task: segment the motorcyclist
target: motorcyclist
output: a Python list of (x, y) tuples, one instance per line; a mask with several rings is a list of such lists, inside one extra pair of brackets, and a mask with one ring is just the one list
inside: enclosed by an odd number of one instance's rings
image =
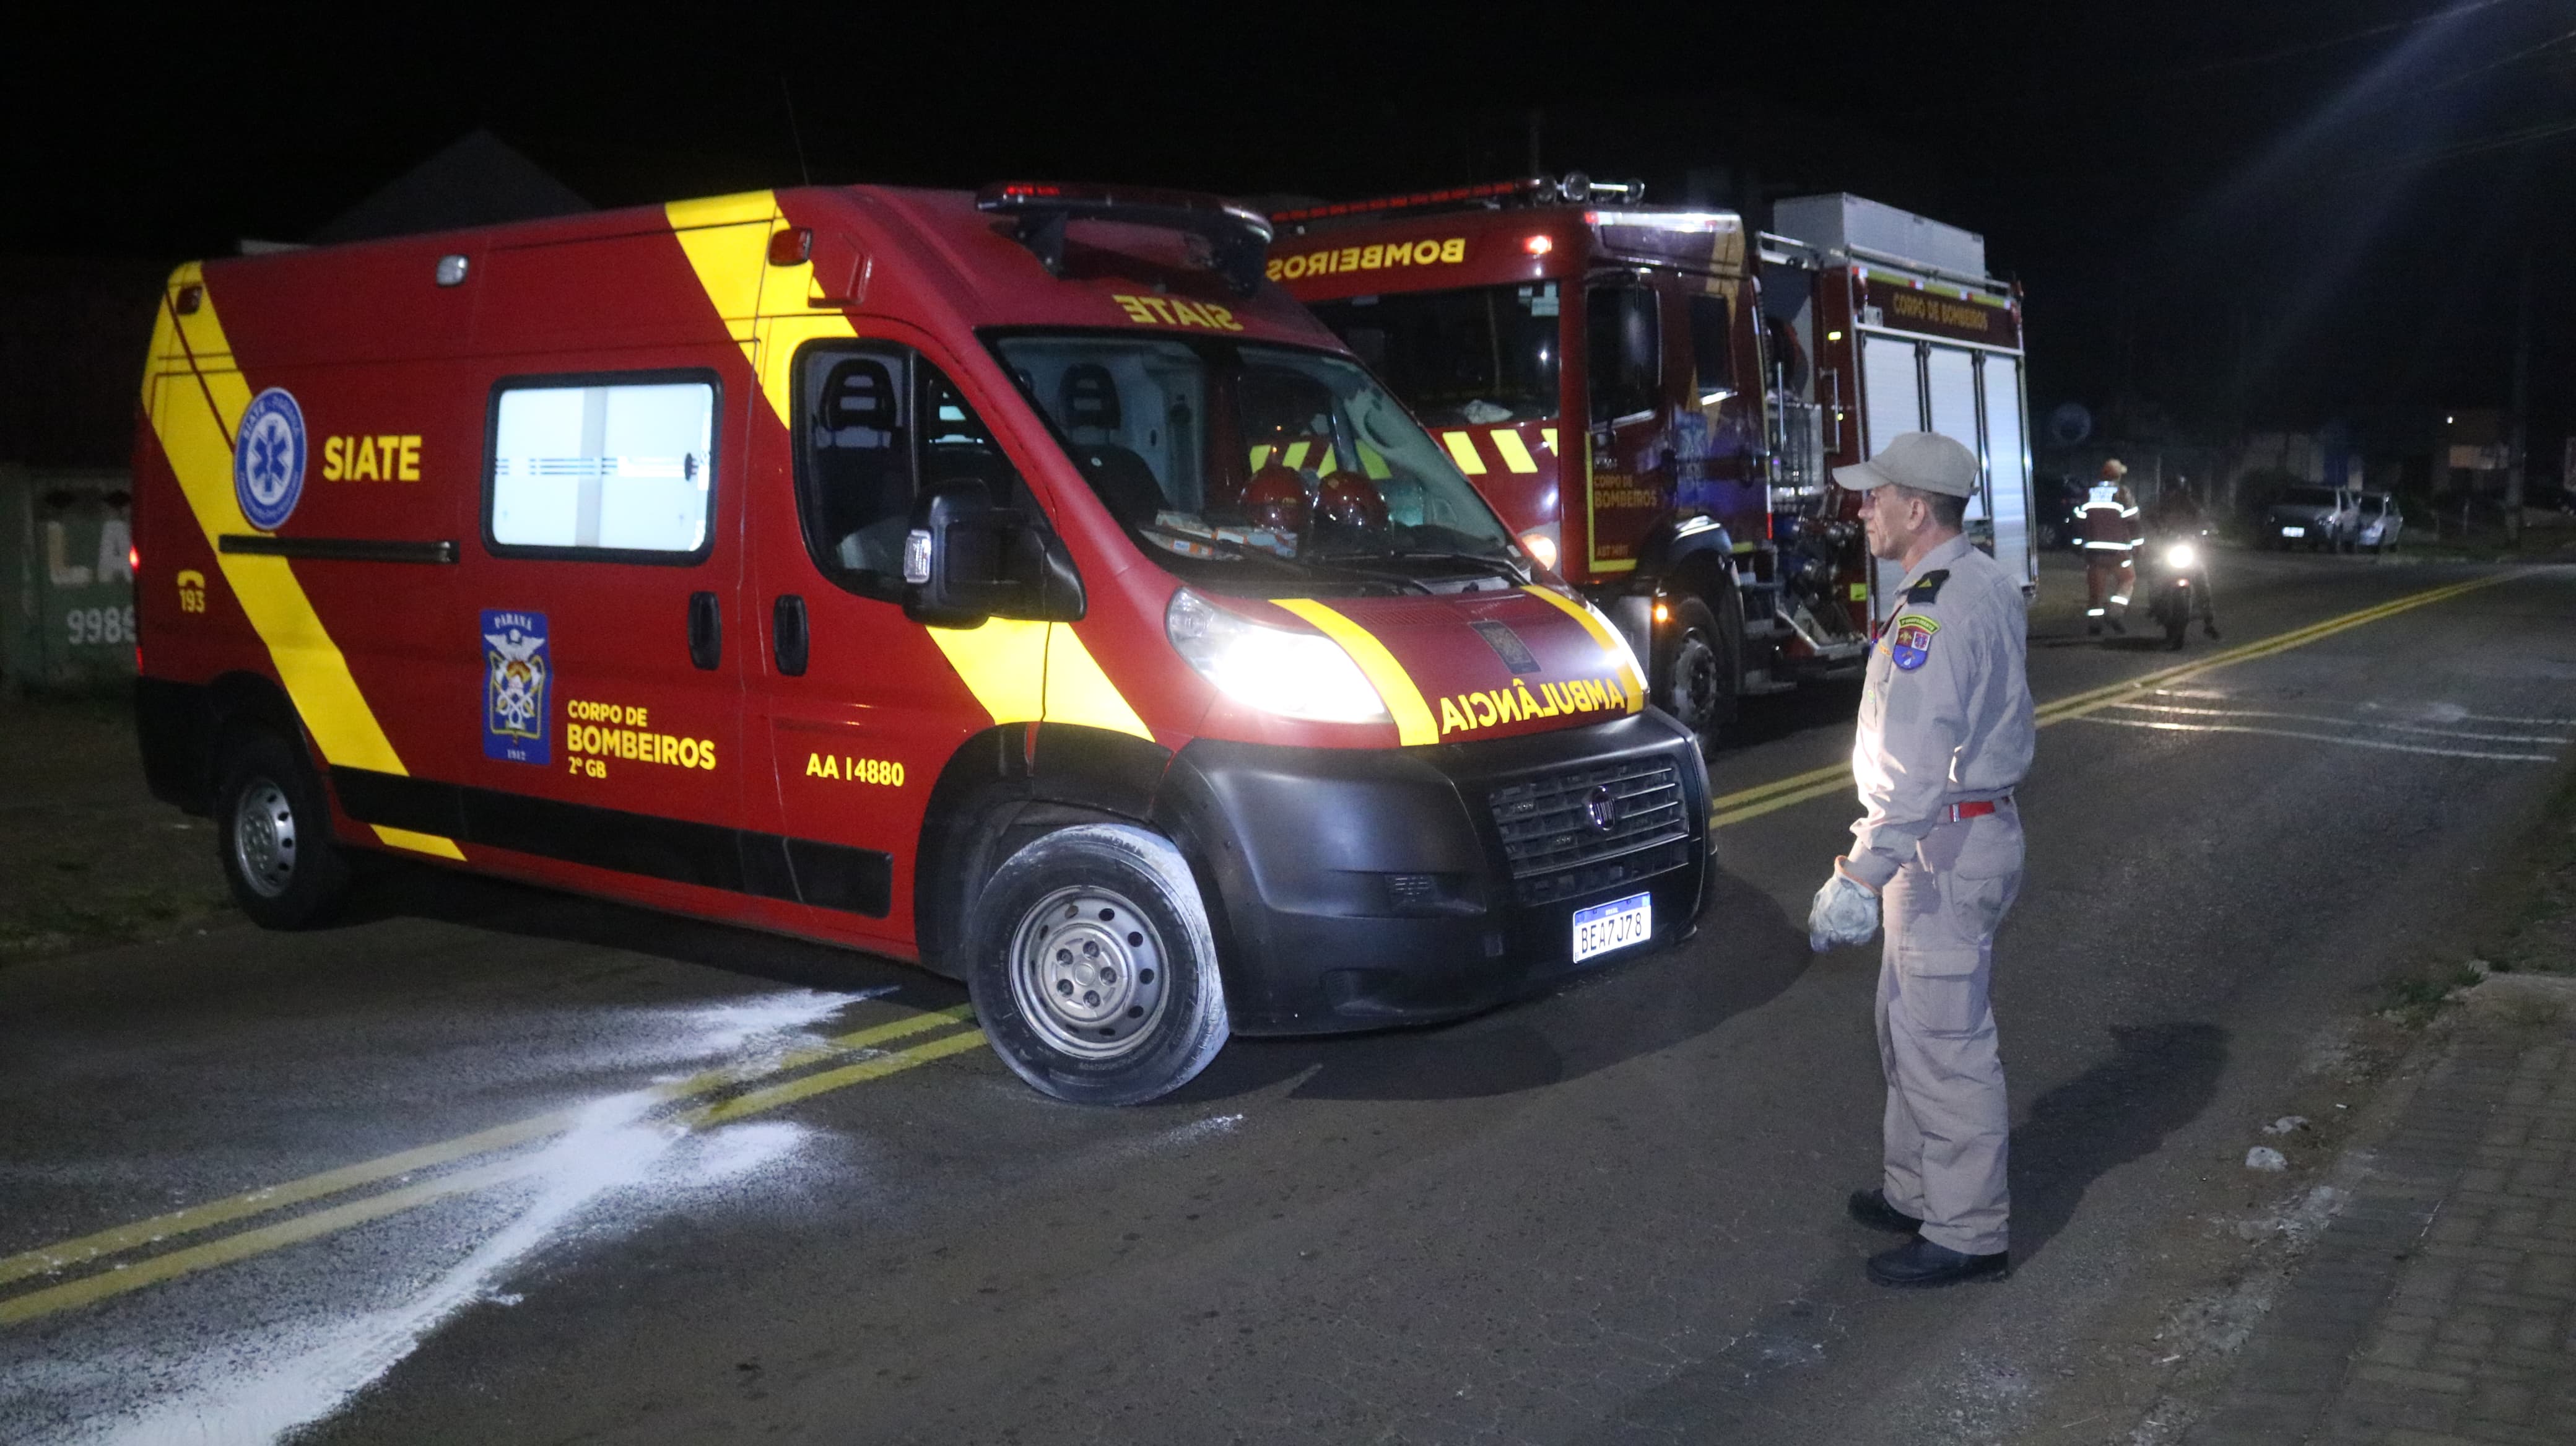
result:
[(2215, 641), (2220, 635), (2214, 616), (2214, 604), (2207, 565), (2207, 521), (2205, 512), (2179, 477), (2175, 485), (2162, 489), (2147, 517), (2150, 541), (2147, 550), (2151, 568), (2159, 572), (2169, 569), (2168, 552), (2175, 544), (2186, 543), (2195, 549), (2195, 561), (2188, 566), (2195, 574), (2194, 613), (2201, 623), (2205, 636)]

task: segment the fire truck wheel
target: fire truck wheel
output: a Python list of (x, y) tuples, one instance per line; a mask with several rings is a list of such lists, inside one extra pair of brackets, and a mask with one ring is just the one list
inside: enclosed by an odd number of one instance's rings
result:
[(1732, 691), (1729, 640), (1707, 605), (1697, 597), (1686, 597), (1674, 605), (1670, 621), (1658, 641), (1656, 665), (1656, 702), (1699, 736), (1710, 739), (1727, 719)]
[(998, 1054), (1032, 1087), (1059, 1100), (1125, 1106), (1155, 1099), (1193, 1079), (1228, 1040), (1230, 1025), (1211, 931), (1199, 889), (1186, 861), (1169, 841), (1140, 827), (1092, 823), (1055, 831), (1027, 844), (1001, 866), (977, 897), (968, 929), (969, 988), (978, 1017)]
[(237, 733), (222, 753), (215, 812), (218, 850), (235, 903), (255, 922), (270, 929), (298, 929), (322, 920), (340, 900), (350, 877), (348, 861), (333, 841), (331, 816), (319, 782), (299, 750), (266, 728)]

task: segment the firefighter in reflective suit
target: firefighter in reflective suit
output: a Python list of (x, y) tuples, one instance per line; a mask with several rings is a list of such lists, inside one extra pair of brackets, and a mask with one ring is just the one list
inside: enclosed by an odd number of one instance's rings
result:
[(2025, 671), (2026, 612), (2018, 582), (1961, 535), (1962, 512), (1980, 471), (1974, 454), (1949, 437), (1911, 432), (1894, 438), (1874, 460), (1836, 470), (1837, 482), (1862, 493), (1862, 514), (1873, 555), (1902, 565), (1906, 581), (1893, 618), (1870, 656), (1852, 763), (1866, 815), (1853, 828), (1855, 844), (1814, 899), (1809, 928), (1814, 949), (1866, 942), (1885, 920), (1875, 1017), (1886, 1092), (1881, 1185), (1852, 1195), (1848, 1208), (1860, 1223), (1912, 1237), (1867, 1262), (1870, 1278), (1887, 1286), (1934, 1286), (2009, 1274), (2006, 1173), (2008, 1105), (1989, 993), (1994, 934), (2017, 893), (2025, 850), (2013, 793), (2032, 761), (2035, 719)]
[(2144, 541), (2138, 503), (2122, 481), (2127, 469), (2118, 459), (2106, 460), (2080, 511), (2088, 588), (2087, 633), (2098, 637), (2106, 620), (2115, 632), (2126, 632), (2120, 617), (2108, 614), (2107, 607), (2127, 608), (2135, 583), (2135, 553)]

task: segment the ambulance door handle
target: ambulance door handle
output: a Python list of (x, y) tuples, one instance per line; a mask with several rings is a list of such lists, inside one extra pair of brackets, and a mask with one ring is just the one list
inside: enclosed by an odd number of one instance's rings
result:
[(775, 661), (779, 672), (787, 676), (801, 676), (806, 672), (809, 660), (810, 640), (807, 612), (803, 598), (797, 595), (781, 595), (775, 601), (773, 609), (773, 640)]
[(688, 609), (688, 637), (691, 660), (699, 670), (714, 670), (720, 665), (722, 649), (721, 605), (713, 592), (700, 591), (690, 594)]

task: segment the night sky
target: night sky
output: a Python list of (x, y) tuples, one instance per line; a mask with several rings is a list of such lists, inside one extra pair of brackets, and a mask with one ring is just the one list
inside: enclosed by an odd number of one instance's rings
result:
[(2444, 409), (2506, 402), (2523, 257), (2533, 273), (2534, 455), (2552, 458), (2575, 408), (2576, 0), (2166, 2), (1910, 7), (1901, 21), (1852, 7), (1696, 5), (1664, 21), (1637, 7), (1449, 8), (1443, 21), (1397, 20), (1394, 7), (819, 6), (590, 10), (579, 19), (404, 5), (363, 21), (213, 9), (151, 22), (104, 6), (79, 23), (14, 18), (7, 106), (9, 189), (0, 252), (164, 260), (230, 251), (238, 238), (298, 239), (463, 133), (487, 127), (599, 205), (628, 204), (813, 179), (967, 186), (1006, 176), (1120, 179), (1261, 195), (1347, 197), (1524, 173), (1535, 139), (1542, 167), (1648, 180), (1650, 199), (1758, 206), (1776, 195), (1849, 189), (1986, 233), (1991, 264), (2028, 288), (2035, 407), (2078, 399), (2128, 429), (2218, 440), (2237, 428), (2346, 422), (2379, 449), (2404, 446)]

